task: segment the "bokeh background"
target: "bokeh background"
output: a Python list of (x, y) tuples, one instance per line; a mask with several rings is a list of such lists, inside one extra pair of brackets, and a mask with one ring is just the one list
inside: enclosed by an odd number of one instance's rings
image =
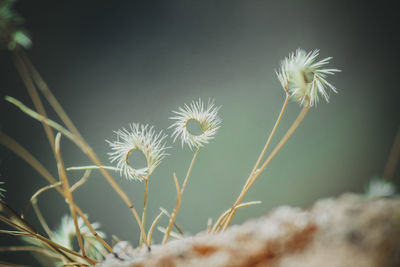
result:
[[(189, 235), (204, 230), (209, 217), (215, 219), (234, 202), (264, 143), (284, 100), (284, 94), (275, 74), (281, 60), (297, 48), (308, 50), (320, 49), (321, 58), (333, 56), (329, 66), (343, 70), (328, 80), (338, 88), (339, 94), (331, 93), (330, 104), (323, 101), (311, 110), (303, 123), (249, 192), (245, 200), (262, 200), (261, 205), (243, 209), (237, 213), (234, 223), (263, 215), (278, 205), (310, 206), (316, 199), (340, 195), (344, 192), (362, 192), (365, 185), (374, 175), (381, 175), (399, 125), (397, 36), (395, 0), (377, 4), (352, 1), (79, 1), (26, 1), (18, 1), (16, 8), (25, 19), (25, 28), (32, 34), (33, 46), (27, 52), (77, 127), (105, 164), (109, 164), (105, 139), (114, 139), (113, 131), (134, 122), (147, 123), (169, 133), (171, 111), (197, 98), (212, 99), (221, 106), (220, 113), (223, 123), (214, 140), (201, 150), (186, 191), (177, 222)], [(93, 221), (100, 221), (109, 241), (113, 234), (134, 244), (138, 242), (139, 230), (129, 210), (98, 172), (94, 171), (86, 185), (75, 192), (75, 200)], [(194, 152), (169, 139), (169, 155), (151, 176), (148, 222), (158, 214), (160, 206), (172, 211), (175, 201), (175, 188), (171, 174), (175, 171), (182, 182)], [(41, 124), (29, 118), (11, 105), (0, 100), (0, 128), (28, 149), (56, 176), (56, 165)], [(32, 194), (47, 182), (12, 153), (0, 146), (0, 180), (5, 181), (6, 201), (20, 212)], [(0, 51), (1, 98), (9, 94), (32, 107), (31, 101), (14, 67), (8, 51)], [(52, 229), (56, 228), (62, 215), (69, 213), (66, 204), (55, 192), (48, 191), (39, 198), (39, 204)], [(141, 212), (144, 184), (125, 180), (113, 172), (115, 178)], [(70, 142), (62, 140), (62, 153), (67, 166), (87, 165), (91, 162)], [(290, 103), (273, 143), (277, 142), (300, 111), (298, 104)], [(24, 252), (0, 254), (2, 260), (34, 265), (33, 259)], [(1, 235), (0, 245), (19, 244), (16, 239)], [(72, 182), (78, 180), (83, 173), (74, 171), (69, 177)], [(27, 218), (40, 229), (39, 225), (31, 210)], [(156, 232), (154, 239), (158, 243), (163, 236)], [(160, 224), (164, 226), (168, 223), (165, 217)], [(58, 119), (53, 112), (48, 112), (53, 119)], [(398, 170), (394, 180), (399, 183)]]

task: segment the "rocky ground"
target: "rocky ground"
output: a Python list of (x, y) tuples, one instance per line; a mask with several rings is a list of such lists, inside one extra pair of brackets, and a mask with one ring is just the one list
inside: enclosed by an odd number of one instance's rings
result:
[(368, 198), (362, 195), (350, 194), (345, 194), (335, 199), (323, 199), (316, 202), (310, 209), (304, 210), (297, 208), (285, 206), (279, 207), (266, 216), (248, 221), (240, 225), (230, 227), (226, 232), (217, 234), (200, 233), (192, 237), (187, 237), (182, 240), (172, 241), (163, 246), (152, 246), (151, 252), (144, 250), (135, 250), (126, 242), (120, 242), (114, 248), (115, 255), (109, 254), (104, 262), (96, 266), (101, 267), (139, 267), (162, 266), (170, 267), (187, 266), (231, 266), (302, 267), (391, 267), (400, 266), (400, 198)]

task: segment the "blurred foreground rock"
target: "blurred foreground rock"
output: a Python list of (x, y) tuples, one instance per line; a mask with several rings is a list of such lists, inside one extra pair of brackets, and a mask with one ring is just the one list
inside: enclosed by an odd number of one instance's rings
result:
[(308, 210), (284, 206), (277, 208), (267, 216), (250, 220), (239, 226), (232, 226), (226, 232), (212, 235), (204, 233), (200, 233), (195, 236), (170, 242), (164, 246), (152, 246), (151, 252), (144, 250), (134, 250), (127, 242), (120, 242), (114, 247), (115, 255), (109, 254), (105, 262), (97, 265), (103, 267), (137, 267), (160, 266), (172, 267), (177, 266), (240, 266), (297, 267), (301, 266), (314, 267), (390, 267), (400, 266), (400, 198), (366, 198), (360, 195), (346, 194), (336, 199), (324, 199), (317, 202)]

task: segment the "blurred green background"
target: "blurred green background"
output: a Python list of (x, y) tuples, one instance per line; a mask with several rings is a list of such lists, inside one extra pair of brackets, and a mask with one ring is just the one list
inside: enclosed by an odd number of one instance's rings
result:
[[(348, 191), (361, 192), (369, 179), (382, 172), (399, 124), (398, 83), (396, 11), (393, 0), (377, 5), (346, 1), (62, 1), (19, 1), (16, 7), (25, 19), (25, 28), (30, 31), (34, 43), (28, 54), (80, 131), (105, 164), (109, 164), (105, 139), (114, 139), (113, 131), (132, 122), (147, 123), (169, 133), (171, 111), (199, 97), (206, 101), (210, 98), (222, 107), (219, 114), (223, 121), (215, 139), (200, 152), (183, 199), (177, 222), (189, 235), (204, 230), (209, 217), (215, 219), (234, 202), (267, 138), (285, 97), (275, 73), (281, 60), (298, 47), (307, 50), (320, 49), (320, 59), (333, 56), (329, 66), (343, 70), (328, 80), (338, 88), (339, 94), (330, 93), (330, 104), (323, 101), (313, 108), (295, 134), (268, 167), (246, 197), (246, 201), (261, 200), (263, 204), (240, 210), (234, 220), (235, 224), (250, 218), (264, 215), (274, 207), (281, 205), (308, 206), (320, 198), (335, 196)], [(99, 173), (94, 171), (86, 185), (74, 193), (77, 204), (95, 221), (100, 221), (109, 241), (112, 234), (137, 245), (139, 231), (131, 213)], [(169, 139), (169, 155), (151, 176), (148, 221), (152, 221), (161, 206), (172, 212), (175, 201), (175, 188), (172, 175), (175, 171), (182, 182), (194, 152)], [(0, 104), (0, 129), (27, 148), (56, 176), (56, 165), (41, 125), (2, 100)], [(12, 153), (0, 146), (0, 180), (5, 181), (6, 201), (20, 212), (33, 193), (46, 184), (45, 180)], [(31, 106), (31, 102), (7, 52), (0, 53), (1, 96), (10, 95)], [(62, 215), (68, 213), (68, 208), (58, 194), (49, 191), (40, 197), (39, 204), (53, 230), (59, 223)], [(112, 173), (141, 213), (144, 184), (127, 180)], [(62, 142), (62, 153), (67, 166), (87, 165), (91, 162), (70, 142), (64, 138)], [(276, 144), (300, 111), (299, 105), (291, 101), (272, 145)], [(32, 259), (23, 254), (1, 253), (0, 258), (12, 261), (16, 255), (21, 263), (29, 263)], [(17, 244), (16, 239), (0, 236), (0, 245)], [(78, 180), (83, 173), (73, 172), (69, 177), (72, 182)], [(27, 218), (39, 228), (38, 222), (31, 210)], [(163, 235), (156, 233), (153, 240), (160, 242)], [(165, 226), (168, 222), (164, 217), (159, 225)], [(49, 112), (51, 118), (58, 119), (53, 112)]]

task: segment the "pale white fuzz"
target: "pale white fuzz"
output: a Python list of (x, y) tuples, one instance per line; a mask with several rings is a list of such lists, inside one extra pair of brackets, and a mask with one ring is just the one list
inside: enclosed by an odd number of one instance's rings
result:
[[(52, 241), (72, 250), (74, 251), (73, 242), (76, 237), (75, 227), (74, 222), (72, 217), (65, 214), (62, 218), (60, 226), (53, 233)], [(106, 254), (106, 250), (102, 244), (90, 231), (84, 223), (82, 219), (79, 216), (78, 221), (79, 228), (84, 242), (84, 247), (88, 256), (95, 259), (99, 260), (103, 259), (103, 254)], [(100, 223), (95, 222), (91, 224), (92, 226), (100, 237), (105, 238), (106, 236), (103, 232), (96, 230), (100, 227)]]
[[(174, 128), (173, 137), (175, 142), (178, 137), (180, 137), (182, 145), (187, 144), (191, 150), (193, 147), (197, 148), (209, 143), (210, 140), (213, 139), (216, 132), (219, 129), (221, 121), (217, 114), (220, 107), (216, 107), (213, 101), (209, 101), (207, 107), (205, 107), (201, 99), (192, 102), (190, 105), (184, 104), (184, 106), (178, 108), (178, 111), (172, 111), (177, 115), (169, 118), (176, 121), (168, 128)], [(200, 125), (201, 129), (201, 134), (197, 135), (192, 135), (188, 129), (188, 123), (191, 121), (195, 121)]]
[(378, 177), (373, 179), (369, 182), (368, 186), (366, 189), (366, 195), (370, 197), (389, 197), (395, 195), (396, 191), (395, 185), (382, 179)]
[[(123, 175), (128, 179), (142, 180), (148, 177), (155, 169), (166, 155), (166, 149), (168, 148), (163, 141), (167, 136), (160, 132), (156, 135), (154, 128), (147, 125), (141, 125), (133, 122), (130, 126), (129, 130), (123, 128), (115, 132), (117, 136), (117, 140), (112, 142), (107, 140), (112, 150), (109, 154), (111, 162), (116, 162), (121, 175)], [(129, 154), (135, 150), (140, 150), (146, 158), (147, 166), (143, 168), (137, 169), (132, 167), (129, 162)]]
[(337, 93), (336, 88), (326, 80), (327, 74), (333, 74), (341, 70), (335, 69), (324, 69), (323, 66), (329, 63), (330, 57), (324, 59), (316, 62), (316, 59), (319, 54), (319, 50), (315, 50), (308, 53), (301, 49), (297, 49), (296, 52), (291, 54), (281, 62), (280, 70), (276, 72), (282, 86), (294, 101), (298, 102), (302, 105), (308, 105), (313, 106), (317, 104), (319, 100), (319, 94), (323, 96), (328, 103), (329, 97), (326, 88), (330, 88), (333, 92)]

